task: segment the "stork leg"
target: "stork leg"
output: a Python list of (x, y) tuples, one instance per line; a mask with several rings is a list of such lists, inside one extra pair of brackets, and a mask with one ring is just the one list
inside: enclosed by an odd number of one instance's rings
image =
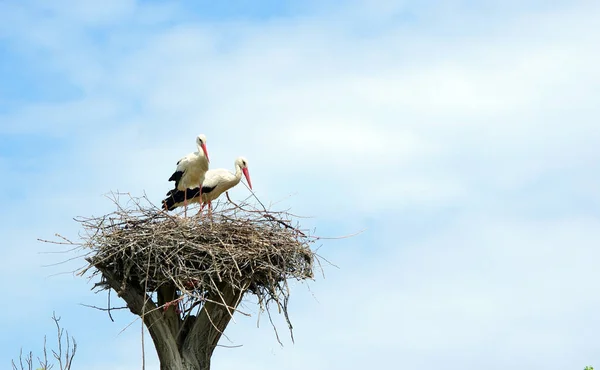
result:
[(188, 218), (187, 217), (187, 187), (184, 191), (184, 217)]
[(205, 206), (205, 203), (202, 202), (202, 184), (200, 184), (199, 189), (199, 199), (200, 209), (197, 215), (201, 215), (202, 211)]
[(201, 211), (204, 206), (204, 204), (202, 200), (202, 184), (200, 184), (199, 189), (199, 200), (201, 207)]

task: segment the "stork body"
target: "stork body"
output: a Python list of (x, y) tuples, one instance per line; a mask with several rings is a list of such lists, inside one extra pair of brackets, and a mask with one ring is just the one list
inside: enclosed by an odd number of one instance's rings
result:
[(163, 202), (163, 208), (167, 210), (173, 210), (186, 202), (198, 202), (202, 201), (201, 211), (207, 203), (210, 211), (212, 208), (212, 201), (216, 199), (223, 193), (235, 186), (239, 183), (243, 173), (251, 190), (252, 188), (250, 177), (248, 170), (248, 161), (243, 157), (238, 157), (235, 161), (235, 174), (225, 169), (216, 169), (206, 172), (202, 187), (196, 187), (191, 189), (187, 189), (187, 192), (183, 190), (174, 189), (167, 193), (167, 197)]
[(174, 191), (183, 191), (185, 214), (187, 217), (187, 189), (197, 187), (201, 189), (207, 172), (209, 168), (209, 159), (206, 147), (206, 136), (201, 134), (196, 137), (197, 151), (186, 155), (179, 160), (175, 171), (168, 180), (175, 182), (175, 188), (168, 193), (168, 194)]

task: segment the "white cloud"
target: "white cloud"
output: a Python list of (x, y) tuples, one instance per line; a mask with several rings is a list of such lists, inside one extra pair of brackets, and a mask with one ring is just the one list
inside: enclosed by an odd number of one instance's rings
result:
[(287, 344), (283, 350), (268, 348), (274, 340), (269, 328), (255, 330), (247, 323), (241, 329), (231, 328), (237, 344), (244, 344), (233, 357), (220, 350), (215, 356), (215, 363), (232, 364), (242, 358), (251, 363), (274, 368), (310, 366), (316, 368), (382, 366), (393, 362), (396, 366), (409, 369), (433, 368), (472, 368), (484, 362), (491, 368), (526, 368), (523, 363), (542, 363), (550, 369), (561, 369), (564, 363), (578, 364), (579, 356), (593, 356), (596, 345), (583, 339), (588, 322), (585, 314), (598, 305), (598, 298), (589, 292), (598, 274), (592, 266), (599, 255), (594, 246), (598, 242), (597, 220), (534, 222), (514, 221), (466, 215), (444, 231), (439, 229), (418, 243), (404, 244), (388, 239), (385, 243), (385, 252), (374, 253), (366, 259), (350, 250), (347, 256), (338, 256), (341, 270), (329, 271), (328, 278), (311, 285), (320, 303), (313, 301), (303, 288), (293, 290), (298, 302), (291, 316), (296, 328), (296, 345)]
[[(597, 4), (564, 5), (541, 13), (528, 8), (524, 17), (507, 10), (497, 17), (450, 5), (413, 10), (423, 23), (392, 20), (388, 12), (401, 13), (414, 8), (413, 4), (365, 3), (267, 22), (162, 22), (182, 15), (179, 8), (113, 1), (100, 11), (94, 5), (51, 5), (52, 14), (42, 20), (35, 9), (1, 5), (12, 16), (0, 36), (11, 40), (30, 61), (35, 55), (49, 56), (46, 73), (54, 71), (82, 93), (77, 99), (54, 103), (42, 101), (0, 115), (2, 134), (41, 133), (68, 138), (73, 147), (64, 158), (39, 158), (48, 167), (44, 174), (22, 177), (18, 168), (2, 165), (2, 173), (23, 183), (22, 204), (7, 206), (7, 244), (13, 246), (2, 263), (4, 279), (26, 270), (18, 296), (24, 300), (31, 291), (48, 301), (21, 313), (12, 307), (7, 317), (20, 317), (74, 298), (82, 300), (90, 293), (66, 278), (60, 280), (67, 288), (53, 300), (49, 285), (38, 285), (37, 265), (46, 258), (32, 258), (33, 238), (49, 236), (56, 231), (77, 233), (70, 216), (108, 212), (112, 206), (100, 195), (114, 189), (139, 194), (144, 190), (157, 202), (171, 185), (166, 181), (179, 157), (194, 149), (193, 136), (205, 132), (213, 166), (231, 168), (236, 155), (249, 157), (255, 190), (265, 202), (285, 199), (280, 205), (317, 218), (305, 221), (319, 232), (350, 232), (370, 226), (358, 239), (326, 243), (323, 253), (343, 267), (311, 285), (320, 303), (298, 288), (293, 317), (297, 328), (297, 344), (279, 349), (265, 320), (258, 331), (248, 319), (227, 330), (242, 349), (218, 349), (214, 366), (261, 368), (357, 368), (394, 363), (405, 369), (448, 368), (567, 368), (598, 352), (583, 326), (598, 305), (594, 296), (596, 220), (587, 218), (598, 206), (598, 143), (596, 91), (599, 86)], [(28, 217), (42, 226), (8, 229)], [(96, 39), (85, 32), (88, 26), (101, 33), (108, 24), (111, 31)], [(99, 365), (125, 364), (129, 352)], [(247, 189), (238, 187), (234, 197), (246, 197)], [(35, 21), (39, 31), (28, 32)], [(93, 338), (84, 343), (94, 349)]]

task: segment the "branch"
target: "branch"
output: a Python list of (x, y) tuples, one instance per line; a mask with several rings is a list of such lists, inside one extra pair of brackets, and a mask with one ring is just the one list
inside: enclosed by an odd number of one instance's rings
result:
[[(52, 351), (54, 357), (58, 362), (60, 370), (70, 370), (72, 365), (73, 359), (76, 353), (77, 345), (73, 337), (69, 337), (68, 331), (64, 331), (64, 329), (60, 327), (60, 317), (56, 317), (54, 312), (52, 318), (55, 323), (57, 329), (58, 349), (57, 351), (53, 350)], [(37, 359), (39, 366), (38, 370), (51, 370), (55, 365), (48, 362), (46, 335), (44, 337), (43, 354), (43, 358), (37, 357)], [(21, 349), (19, 357), (19, 362), (20, 370), (33, 370), (33, 356), (31, 352), (23, 358), (23, 353)], [(63, 334), (66, 334), (66, 346), (63, 358)], [(19, 370), (19, 369), (13, 360), (12, 365), (13, 370)]]
[(210, 293), (215, 297), (210, 297), (201, 309), (199, 314), (193, 323), (186, 338), (185, 339), (182, 348), (183, 355), (185, 359), (191, 358), (202, 359), (209, 363), (212, 353), (225, 329), (232, 317), (230, 309), (235, 309), (239, 304), (246, 289), (238, 290), (225, 283), (221, 283), (217, 286), (220, 293)]
[(177, 348), (173, 330), (164, 318), (162, 313), (151, 298), (141, 289), (136, 289), (130, 284), (124, 284), (115, 277), (112, 272), (106, 269), (100, 269), (107, 282), (127, 304), (128, 307), (132, 313), (143, 318), (143, 320), (155, 344), (156, 348), (161, 364), (170, 369), (171, 364), (177, 364), (181, 363), (181, 357)]

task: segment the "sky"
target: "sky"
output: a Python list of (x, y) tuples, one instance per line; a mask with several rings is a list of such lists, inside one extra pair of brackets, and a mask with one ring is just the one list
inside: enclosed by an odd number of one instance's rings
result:
[[(253, 317), (235, 317), (220, 344), (237, 348), (218, 347), (213, 357), (213, 369), (359, 369), (391, 366), (408, 370), (450, 369), (582, 369), (587, 365), (600, 366), (599, 280), (600, 240), (600, 107), (596, 99), (600, 91), (600, 4), (590, 1), (288, 1), (181, 2), (121, 0), (98, 2), (22, 0), (0, 2), (0, 178), (0, 232), (3, 242), (0, 264), (0, 287), (6, 294), (1, 316), (0, 361), (5, 369), (21, 348), (40, 353), (45, 334), (54, 345), (53, 311), (79, 343), (74, 369), (142, 369), (141, 325), (130, 312), (119, 311), (112, 323), (105, 313), (81, 305), (106, 305), (106, 295), (91, 292), (93, 283), (72, 273), (83, 261), (59, 263), (77, 255), (60, 246), (38, 242), (59, 234), (77, 240), (80, 228), (74, 217), (107, 214), (115, 206), (104, 196), (111, 191), (128, 192), (158, 201), (172, 185), (167, 180), (179, 158), (195, 149), (195, 135), (205, 133), (212, 166), (232, 169), (235, 157), (247, 157), (255, 194), (264, 202), (306, 217), (301, 224), (322, 236), (334, 237), (365, 230), (355, 237), (318, 242), (319, 254), (337, 266), (324, 265), (324, 275), (306, 283), (293, 283), (290, 304), (295, 343), (286, 334), (283, 318), (275, 317), (284, 346), (280, 346), (265, 316), (259, 320), (251, 298), (244, 305)], [(158, 369), (157, 359), (146, 333), (146, 369)], [(249, 190), (240, 185), (231, 192), (233, 199), (245, 199)]]

